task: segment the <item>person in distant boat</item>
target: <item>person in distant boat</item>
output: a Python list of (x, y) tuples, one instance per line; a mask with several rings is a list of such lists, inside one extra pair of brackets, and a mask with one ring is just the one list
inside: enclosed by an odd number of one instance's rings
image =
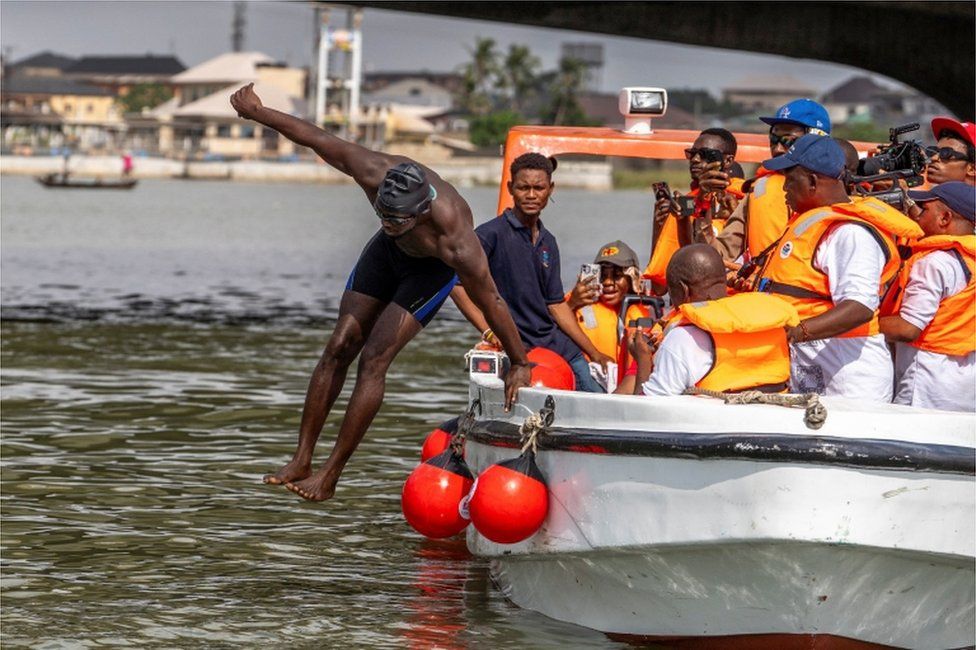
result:
[[(484, 253), (474, 230), (471, 209), (456, 190), (433, 171), (405, 157), (376, 152), (336, 137), (312, 124), (262, 105), (251, 83), (235, 92), (230, 101), (240, 117), (255, 121), (316, 152), (324, 161), (353, 178), (365, 193), (379, 220), (380, 229), (368, 242), (350, 276), (341, 299), (337, 324), (310, 379), (300, 425), (298, 445), (290, 462), (263, 480), (269, 484), (282, 484), (305, 499), (318, 501), (330, 498), (343, 469), (360, 442), (383, 401), (386, 373), (397, 354), (433, 318), (460, 277), (508, 354), (511, 366), (505, 378), (506, 408), (510, 408), (519, 387), (528, 385), (530, 370), (526, 354), (513, 321), (493, 282)], [(323, 425), (343, 386), (349, 366), (359, 356), (357, 378), (331, 454), (319, 470), (311, 472), (312, 455)]]
[(922, 208), (917, 220), (926, 235), (911, 246), (913, 253), (888, 291), (881, 310), (880, 329), (888, 341), (895, 344), (895, 403), (937, 409), (976, 412), (976, 273), (976, 188), (964, 182), (954, 181), (937, 185), (928, 191), (909, 191), (908, 196)]
[[(564, 358), (573, 369), (577, 390), (588, 392), (604, 392), (591, 374), (587, 357), (604, 368), (613, 359), (598, 350), (581, 330), (572, 311), (566, 303), (560, 275), (560, 255), (555, 236), (541, 223), (541, 213), (548, 203), (555, 186), (552, 180), (553, 160), (538, 153), (531, 152), (520, 155), (510, 165), (511, 180), (507, 187), (513, 198), (513, 207), (505, 210), (500, 216), (478, 226), (475, 231), (487, 256), (491, 274), (511, 312), (526, 347), (544, 347), (552, 350)], [(451, 295), (461, 312), (485, 337), (493, 335), (493, 329), (469, 298), (470, 288), (464, 279)]]
[(125, 177), (129, 177), (133, 170), (133, 161), (132, 156), (130, 152), (127, 151), (123, 153), (122, 160), (122, 175)]
[[(667, 268), (668, 291), (675, 309), (665, 326), (656, 353), (655, 344), (645, 332), (635, 331), (631, 339), (631, 351), (637, 361), (637, 378), (632, 393), (639, 395), (667, 396), (681, 394), (694, 387), (723, 392), (750, 390), (780, 392), (786, 389), (790, 374), (790, 364), (786, 328), (797, 324), (799, 320), (796, 310), (786, 302), (774, 296), (756, 293), (727, 294), (725, 267), (722, 257), (715, 249), (705, 244), (692, 244), (676, 250)], [(622, 385), (621, 393), (627, 392), (627, 385)]]

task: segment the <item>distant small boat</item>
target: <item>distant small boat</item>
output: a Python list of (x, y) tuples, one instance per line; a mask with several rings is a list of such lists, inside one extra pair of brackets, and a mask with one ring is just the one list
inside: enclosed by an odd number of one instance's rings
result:
[(110, 179), (94, 178), (76, 178), (58, 173), (54, 173), (36, 177), (36, 180), (45, 187), (60, 188), (101, 189), (131, 189), (138, 183), (137, 179), (127, 178)]

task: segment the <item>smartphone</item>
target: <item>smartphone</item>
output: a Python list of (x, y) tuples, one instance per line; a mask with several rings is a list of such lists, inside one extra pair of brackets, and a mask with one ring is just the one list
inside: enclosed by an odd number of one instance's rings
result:
[(579, 280), (588, 283), (599, 285), (601, 276), (601, 268), (599, 264), (594, 264), (582, 264), (580, 269)]
[(640, 328), (648, 330), (653, 327), (656, 322), (654, 318), (650, 317), (643, 317), (636, 319), (631, 319), (627, 325), (631, 328)]
[(673, 196), (667, 182), (656, 182), (651, 185), (654, 192), (656, 202), (665, 199), (669, 199)]
[(679, 215), (684, 218), (692, 217), (695, 213), (696, 198), (693, 196), (681, 196), (677, 198), (677, 203), (679, 211)]

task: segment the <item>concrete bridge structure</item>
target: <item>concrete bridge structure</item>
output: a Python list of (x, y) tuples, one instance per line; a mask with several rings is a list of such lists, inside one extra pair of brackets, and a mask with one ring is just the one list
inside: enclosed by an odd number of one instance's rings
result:
[(896, 79), (941, 102), (963, 120), (972, 120), (976, 111), (976, 2), (875, 1), (871, 2), (602, 2), (598, 1), (436, 2), (357, 1), (332, 3), (573, 30), (829, 61), (857, 67)]

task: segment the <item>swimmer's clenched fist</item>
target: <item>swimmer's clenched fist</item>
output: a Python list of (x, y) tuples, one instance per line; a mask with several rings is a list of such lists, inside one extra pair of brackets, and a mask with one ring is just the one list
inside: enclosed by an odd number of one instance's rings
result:
[(247, 119), (252, 119), (262, 107), (260, 99), (253, 89), (254, 84), (250, 83), (236, 91), (231, 97), (230, 102), (233, 108), (236, 110), (239, 117)]

